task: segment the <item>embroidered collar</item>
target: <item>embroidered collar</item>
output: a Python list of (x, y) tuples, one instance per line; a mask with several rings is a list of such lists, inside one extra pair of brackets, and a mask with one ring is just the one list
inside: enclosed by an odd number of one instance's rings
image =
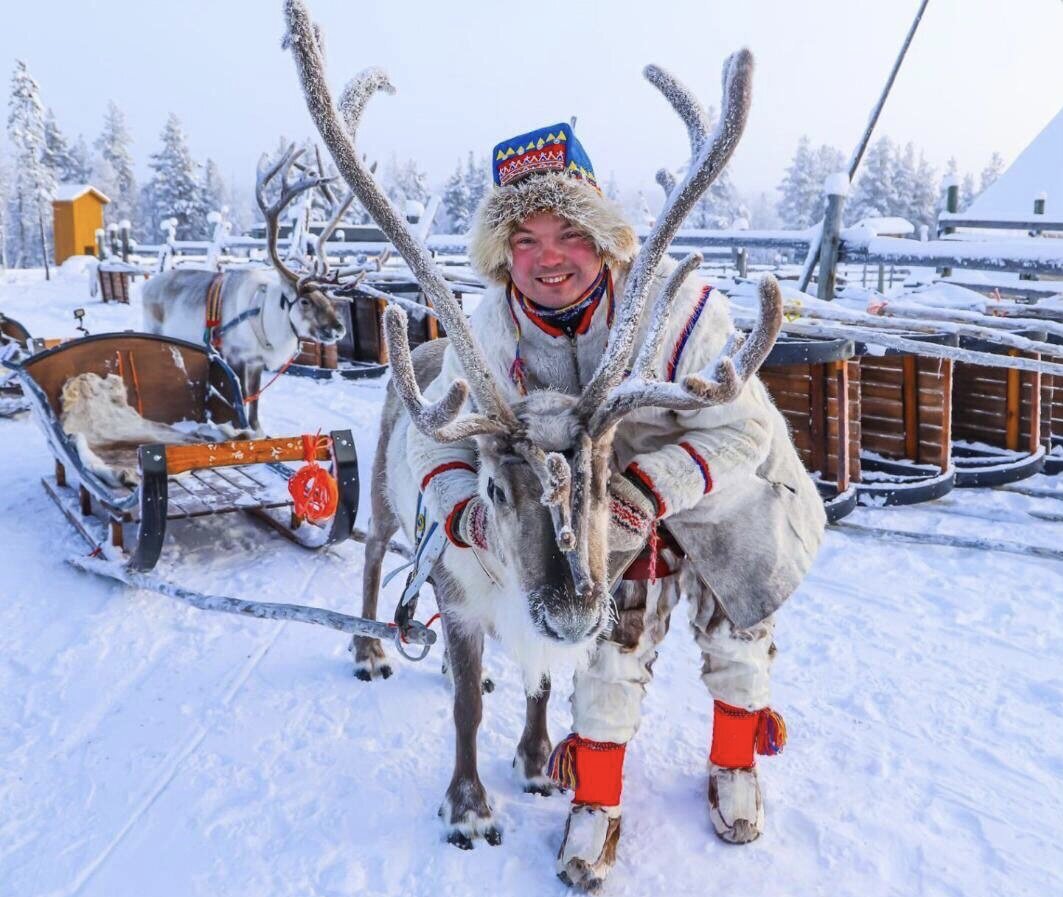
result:
[(552, 337), (583, 335), (588, 331), (592, 320), (603, 299), (607, 302), (607, 327), (611, 327), (614, 313), (612, 278), (609, 268), (604, 264), (595, 280), (576, 301), (563, 308), (557, 309), (545, 308), (522, 294), (511, 280), (507, 292), (511, 312), (515, 317), (514, 306), (519, 307), (525, 316), (541, 330)]

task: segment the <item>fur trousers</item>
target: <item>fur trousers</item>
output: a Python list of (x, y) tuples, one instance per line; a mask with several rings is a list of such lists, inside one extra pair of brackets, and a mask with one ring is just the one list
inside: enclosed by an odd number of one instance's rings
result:
[(633, 737), (639, 725), (642, 698), (651, 679), (658, 648), (668, 630), (671, 614), (681, 597), (686, 597), (693, 634), (702, 655), (701, 678), (712, 698), (748, 710), (760, 710), (769, 704), (770, 668), (775, 652), (772, 616), (746, 629), (735, 629), (720, 608), (713, 593), (694, 572), (691, 566), (666, 553), (664, 558), (675, 573), (651, 583), (647, 581), (622, 581), (614, 593), (619, 619), (597, 647), (589, 666), (576, 674), (572, 696), (573, 732), (594, 741), (626, 743)]

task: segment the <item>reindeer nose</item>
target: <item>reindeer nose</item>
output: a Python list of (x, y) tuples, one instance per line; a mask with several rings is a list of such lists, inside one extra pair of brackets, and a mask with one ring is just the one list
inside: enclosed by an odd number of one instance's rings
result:
[(543, 627), (547, 634), (559, 641), (575, 644), (585, 640), (595, 633), (599, 626), (601, 619), (600, 610), (587, 608), (585, 609), (566, 609), (562, 611), (548, 611), (544, 616)]

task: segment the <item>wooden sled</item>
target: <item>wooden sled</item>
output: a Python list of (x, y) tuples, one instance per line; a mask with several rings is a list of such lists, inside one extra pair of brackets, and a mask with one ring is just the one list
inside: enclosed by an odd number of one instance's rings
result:
[(319, 528), (293, 516), (287, 481), (295, 471), (283, 463), (303, 460), (302, 437), (177, 444), (150, 444), (97, 452), (110, 465), (135, 467), (142, 481), (136, 488), (111, 486), (82, 460), (73, 438), (62, 429), (60, 395), (66, 380), (83, 373), (118, 374), (124, 381), (130, 403), (146, 419), (167, 425), (187, 421), (247, 429), (242, 397), (235, 373), (220, 357), (193, 343), (144, 334), (121, 333), (88, 336), (30, 357), (18, 367), (18, 374), (55, 458), (55, 476), (43, 478), (43, 486), (90, 545), (123, 560), (134, 572), (153, 569), (162, 551), (168, 521), (239, 511), (253, 514), (304, 547), (316, 548), (351, 537), (357, 508), (359, 484), (356, 453), (350, 430), (331, 432), (330, 446), (318, 447), (316, 460), (331, 461), (339, 492), (339, 507), (331, 521)]
[[(956, 487), (997, 486), (1017, 481), (1041, 472), (1045, 463), (1041, 412), (1046, 378), (1040, 373), (955, 362), (952, 416), (952, 461), (956, 468)], [(964, 349), (1034, 358), (1040, 358), (1039, 353), (1025, 353), (989, 342), (962, 336), (958, 344)], [(1043, 342), (1046, 337), (1045, 331), (1023, 331), (1020, 335)]]
[(0, 357), (5, 363), (4, 367), (0, 367), (0, 418), (13, 416), (30, 408), (29, 402), (24, 396), (19, 380), (7, 370), (11, 364), (25, 357), (31, 350), (31, 336), (24, 326), (15, 320), (7, 317), (0, 313)]
[[(948, 493), (955, 484), (956, 471), (952, 465), (950, 449), (953, 364), (951, 360), (925, 357), (875, 345), (871, 342), (857, 342), (856, 353), (860, 360), (860, 482), (855, 486), (861, 502), (878, 506), (911, 504), (936, 499)], [(950, 334), (930, 335), (898, 331), (895, 335), (918, 341), (957, 346), (957, 338)]]
[(782, 334), (759, 371), (759, 376), (789, 424), (794, 442), (824, 501), (828, 521), (833, 523), (850, 513), (857, 504), (856, 482), (860, 479), (860, 381), (858, 362), (851, 361), (855, 347), (851, 340), (808, 338)]

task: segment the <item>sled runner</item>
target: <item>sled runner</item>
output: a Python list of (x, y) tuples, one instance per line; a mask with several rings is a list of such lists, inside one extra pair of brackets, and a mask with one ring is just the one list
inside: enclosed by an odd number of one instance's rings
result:
[(860, 363), (851, 360), (854, 354), (854, 342), (844, 339), (814, 339), (781, 334), (759, 372), (759, 376), (789, 424), (795, 445), (824, 499), (828, 521), (833, 523), (853, 511), (857, 501), (856, 483), (860, 478)]
[[(351, 537), (358, 500), (357, 458), (350, 431), (336, 431), (307, 448), (300, 436), (275, 439), (248, 439), (242, 394), (233, 371), (221, 358), (192, 343), (144, 334), (125, 333), (88, 336), (30, 357), (15, 368), (55, 458), (55, 475), (42, 479), (45, 489), (91, 546), (136, 572), (153, 569), (162, 551), (168, 521), (239, 511), (252, 513), (304, 547), (316, 548)], [(64, 414), (71, 414), (68, 385), (73, 381), (117, 388), (129, 406), (118, 409), (150, 431), (174, 438), (133, 441), (92, 441), (83, 433), (64, 430)], [(320, 527), (295, 516), (287, 481), (296, 472), (283, 462), (303, 461), (307, 454), (330, 465), (339, 492), (335, 514)]]
[[(955, 366), (952, 415), (952, 460), (956, 468), (957, 487), (994, 486), (1017, 481), (1041, 472), (1045, 463), (1045, 435), (1042, 430), (1042, 404), (1048, 407), (1046, 377), (1043, 373), (989, 367), (957, 361)], [(1039, 354), (1005, 348), (996, 343), (961, 336), (959, 348), (1039, 359)], [(1047, 337), (1044, 331), (1024, 331), (1018, 334), (1041, 342)]]
[[(951, 462), (950, 447), (953, 364), (949, 359), (930, 358), (876, 345), (870, 341), (856, 343), (856, 355), (859, 359), (860, 482), (855, 487), (862, 503), (877, 505), (905, 505), (936, 499), (948, 493), (954, 487), (956, 472)], [(916, 341), (958, 345), (955, 335), (931, 335), (898, 331), (897, 335)]]

